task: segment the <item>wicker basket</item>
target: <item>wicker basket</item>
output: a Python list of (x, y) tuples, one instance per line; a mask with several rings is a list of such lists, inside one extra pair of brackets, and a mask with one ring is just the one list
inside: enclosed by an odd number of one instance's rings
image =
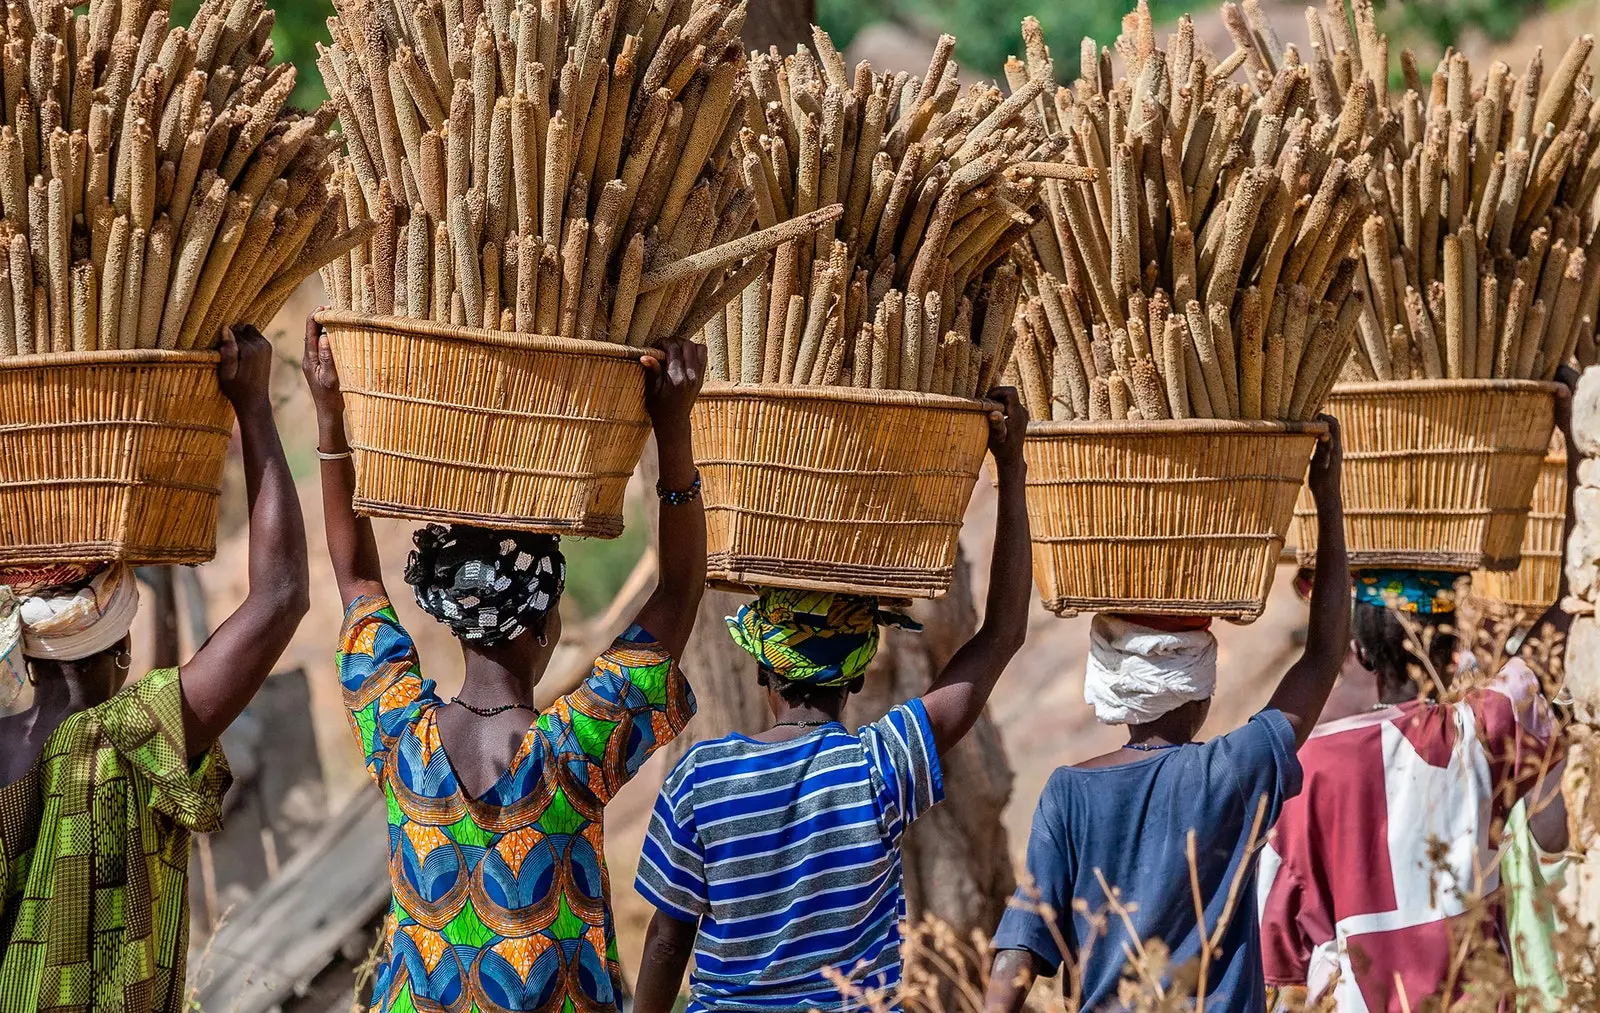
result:
[(357, 477), (355, 508), (364, 514), (595, 537), (615, 537), (623, 531), (623, 495), (651, 428), (643, 402), (644, 377), (635, 348), (608, 343), (487, 331), (399, 318), (379, 318), (344, 312), (324, 312), (317, 317), (329, 334), (343, 390)]
[[(1341, 420), (1344, 455), (1343, 490), (1350, 567), (1393, 567), (1450, 571), (1511, 570), (1517, 565), (1532, 493), (1553, 432), (1555, 384), (1534, 381), (1483, 380), (1367, 382), (1336, 386), (1325, 409)], [(1302, 566), (1313, 564), (1316, 535), (1309, 493), (1303, 491), (1297, 509), (1296, 541)]]
[(1249, 623), (1262, 613), (1301, 483), (1318, 436), (1325, 430), (1321, 424), (1207, 420), (1135, 422), (1047, 422), (1031, 425), (1026, 445), (1028, 499), (1035, 576), (1045, 607), (1061, 616), (1085, 611), (1216, 616)]
[(1494, 614), (1510, 616), (1520, 612), (1530, 619), (1540, 614), (1557, 600), (1563, 563), (1564, 546), (1562, 538), (1567, 494), (1567, 459), (1564, 441), (1558, 432), (1553, 438), (1536, 483), (1521, 550), (1521, 563), (1512, 572), (1476, 571), (1472, 576), (1471, 596)]
[(113, 560), (135, 563), (199, 563), (214, 556), (218, 500), (233, 423), (232, 406), (218, 391), (215, 352), (129, 351), (58, 353), (0, 358), (0, 565)]
[(692, 415), (696, 454), (703, 478), (708, 527), (708, 571), (713, 584), (725, 587), (775, 586), (902, 598), (932, 598), (944, 595), (952, 582), (960, 526), (986, 451), (988, 403), (929, 394), (849, 388), (717, 386), (704, 389)]

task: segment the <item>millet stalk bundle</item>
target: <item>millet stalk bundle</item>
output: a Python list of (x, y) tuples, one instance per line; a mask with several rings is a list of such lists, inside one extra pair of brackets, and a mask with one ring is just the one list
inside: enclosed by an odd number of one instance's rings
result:
[(925, 76), (876, 74), (863, 62), (851, 75), (826, 33), (814, 29), (814, 51), (801, 46), (793, 56), (751, 55), (752, 101), (735, 142), (735, 159), (752, 194), (758, 223), (769, 229), (838, 201), (844, 212), (819, 233), (779, 246), (768, 269), (706, 327), (713, 378), (745, 384), (802, 384), (905, 390), (973, 398), (993, 385), (1005, 362), (1019, 278), (1007, 255), (1033, 222), (1039, 187), (1023, 167), (1052, 160), (1058, 149), (1045, 142), (1032, 110), (1040, 85), (1026, 84), (1008, 98), (993, 86), (959, 87), (952, 37), (941, 37)]
[(756, 207), (729, 150), (745, 118), (748, 89), (740, 32), (746, 11), (743, 0), (379, 0), (375, 3), (339, 0), (319, 66), (340, 114), (348, 149), (338, 172), (348, 199), (378, 223), (371, 239), (325, 271), (337, 305), (359, 311), (494, 329), (646, 345), (672, 334), (693, 332), (718, 313), (754, 269), (740, 264), (825, 221), (823, 212), (776, 234), (751, 236)]
[(273, 12), (259, 0), (205, 0), (190, 27), (169, 28), (169, 3), (95, 0), (84, 14), (62, 6), (9, 3), (0, 33), (0, 75), (4, 96), (0, 130), (0, 355), (128, 349), (210, 349), (226, 324), (268, 322), (300, 282), (327, 261), (348, 251), (372, 229), (363, 216), (346, 213), (343, 195), (329, 190), (332, 108), (305, 114), (284, 107), (296, 81), (293, 66), (273, 63)]
[[(1011, 372), (1036, 418), (1099, 420), (1193, 418), (1301, 420), (1315, 416), (1342, 369), (1365, 302), (1359, 281), (1358, 242), (1369, 199), (1362, 183), (1380, 159), (1388, 130), (1369, 81), (1334, 87), (1321, 66), (1307, 67), (1291, 47), (1280, 47), (1254, 2), (1222, 9), (1239, 48), (1219, 64), (1203, 51), (1187, 15), (1161, 50), (1146, 6), (1129, 15), (1115, 47), (1124, 72), (1116, 77), (1111, 52), (1084, 40), (1083, 73), (1072, 90), (1056, 86), (1051, 56), (1035, 19), (1023, 22), (1026, 60), (1011, 60), (1007, 72), (1013, 83), (1039, 82), (1037, 114), (1063, 149), (1054, 173), (1042, 173), (1045, 219), (1031, 229), (1022, 263), (1024, 294), (1016, 314), (1016, 346)], [(1249, 83), (1231, 82), (1242, 69)]]
[[(1521, 77), (1497, 61), (1475, 82), (1465, 56), (1448, 52), (1425, 88), (1409, 51), (1401, 55), (1409, 89), (1398, 99), (1400, 129), (1393, 138), (1394, 158), (1365, 180), (1374, 207), (1360, 229), (1365, 280), (1374, 311), (1364, 317), (1348, 375), (1350, 379), (1497, 378), (1549, 380), (1569, 358), (1588, 364), (1595, 359), (1594, 321), (1600, 297), (1600, 251), (1594, 248), (1597, 223), (1592, 201), (1600, 181), (1600, 109), (1591, 96), (1593, 36), (1575, 38), (1549, 78), (1538, 51)], [(1370, 77), (1382, 77), (1387, 66), (1350, 61)], [(1356, 6), (1357, 25), (1371, 21), (1371, 7), (1364, 1)]]

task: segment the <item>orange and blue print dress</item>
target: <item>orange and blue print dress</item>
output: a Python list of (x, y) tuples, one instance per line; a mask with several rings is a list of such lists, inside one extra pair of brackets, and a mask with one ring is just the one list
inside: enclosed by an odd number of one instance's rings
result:
[(593, 673), (581, 686), (538, 715), (510, 767), (481, 799), (470, 798), (458, 782), (440, 739), (436, 718), (441, 702), (419, 667), (415, 646), (384, 597), (354, 601), (346, 615), (338, 661), (346, 706), (369, 771), (387, 798), (390, 866), (394, 897), (384, 953), (374, 987), (374, 1008), (389, 1013), (538, 1011), (542, 1013), (606, 1013), (617, 1008), (620, 974), (603, 847), (602, 808), (654, 752), (681, 731), (696, 709), (692, 694), (670, 654), (637, 624), (595, 661)]

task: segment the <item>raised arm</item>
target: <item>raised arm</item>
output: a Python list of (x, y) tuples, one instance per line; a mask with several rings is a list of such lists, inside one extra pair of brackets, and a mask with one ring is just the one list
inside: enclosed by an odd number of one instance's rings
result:
[(1327, 415), (1323, 417), (1330, 430), (1314, 451), (1307, 480), (1317, 508), (1318, 548), (1311, 596), (1308, 638), (1301, 658), (1289, 669), (1268, 705), (1284, 714), (1295, 729), (1297, 746), (1304, 744), (1317, 723), (1350, 645), (1350, 579), (1344, 532), (1340, 480), (1342, 464), (1342, 446), (1339, 422)]
[(695, 622), (706, 579), (706, 532), (704, 511), (698, 488), (699, 478), (692, 451), (690, 412), (702, 385), (707, 357), (707, 348), (686, 339), (668, 339), (662, 352), (649, 351), (640, 359), (647, 370), (646, 403), (654, 428), (658, 453), (658, 546), (659, 574), (657, 586), (636, 617), (637, 624), (659, 640), (674, 658), (681, 658)]
[(241, 434), (249, 511), (248, 590), (245, 600), (180, 670), (186, 740), (190, 757), (202, 755), (251, 700), (285, 649), (309, 606), (309, 582), (304, 524), (297, 494), (273, 418), (269, 397), (272, 350), (267, 340), (253, 327), (224, 330), (219, 367), (220, 388), (234, 406)]
[(306, 318), (303, 368), (317, 415), (320, 468), (326, 541), (342, 602), (346, 609), (357, 597), (385, 595), (378, 552), (370, 520), (355, 514), (353, 507), (355, 477), (344, 423), (344, 403), (329, 339), (312, 317)]
[(955, 655), (922, 699), (940, 754), (961, 740), (975, 723), (1005, 667), (1020, 648), (1026, 636), (1032, 580), (1028, 520), (1025, 496), (1026, 467), (1022, 449), (1029, 416), (1014, 388), (1000, 388), (989, 394), (1005, 408), (991, 414), (989, 447), (997, 465), (999, 494), (997, 522), (984, 624)]

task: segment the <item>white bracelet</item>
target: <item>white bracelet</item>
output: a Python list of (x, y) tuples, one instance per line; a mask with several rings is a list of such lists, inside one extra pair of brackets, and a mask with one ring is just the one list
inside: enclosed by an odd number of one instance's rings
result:
[(350, 459), (352, 456), (352, 451), (348, 450), (342, 452), (334, 453), (323, 452), (320, 448), (316, 451), (318, 458), (322, 461), (338, 461)]

